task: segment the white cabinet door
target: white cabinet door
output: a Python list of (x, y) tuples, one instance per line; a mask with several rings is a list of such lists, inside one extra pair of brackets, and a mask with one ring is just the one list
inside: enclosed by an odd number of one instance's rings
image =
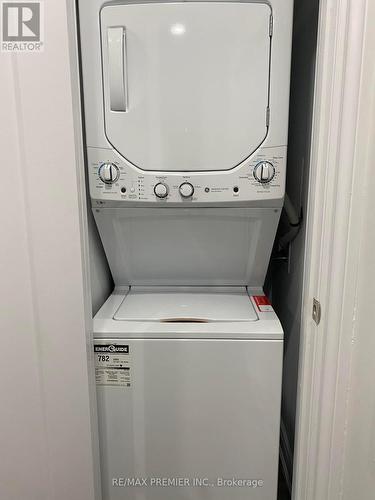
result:
[[(124, 365), (124, 385), (118, 385), (108, 376), (107, 382), (114, 385), (97, 385), (101, 453), (103, 500), (229, 500), (276, 500), (277, 488), (282, 352), (283, 341), (263, 340), (188, 340), (184, 339), (154, 340), (115, 340), (116, 343), (129, 346)], [(244, 485), (224, 485), (220, 480), (234, 478), (255, 482)], [(127, 479), (145, 479), (147, 484), (125, 486)], [(164, 487), (152, 482), (152, 478), (169, 480), (173, 483)], [(177, 478), (190, 481), (182, 486), (172, 482)], [(202, 486), (194, 485), (193, 478), (207, 481)], [(102, 339), (94, 343), (113, 344), (112, 340)]]
[(144, 170), (181, 171), (228, 170), (240, 163), (259, 147), (267, 133), (266, 120), (269, 90), (270, 42), (269, 26), (271, 10), (267, 4), (246, 2), (177, 2), (116, 5), (104, 7), (101, 12), (102, 57), (103, 64), (105, 131), (108, 140), (117, 151), (130, 162)]

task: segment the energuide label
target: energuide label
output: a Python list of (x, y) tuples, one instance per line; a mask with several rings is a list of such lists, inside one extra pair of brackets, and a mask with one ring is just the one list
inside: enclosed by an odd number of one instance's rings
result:
[(116, 386), (131, 387), (131, 368), (129, 346), (128, 344), (106, 343), (108, 344), (94, 344), (95, 366), (96, 384), (104, 386)]

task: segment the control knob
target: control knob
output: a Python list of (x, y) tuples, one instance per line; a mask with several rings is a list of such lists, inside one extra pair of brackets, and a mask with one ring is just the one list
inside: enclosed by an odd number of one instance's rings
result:
[(179, 190), (180, 194), (183, 198), (187, 198), (191, 197), (194, 193), (194, 188), (192, 184), (188, 182), (184, 182), (179, 186)]
[(157, 197), (161, 199), (166, 198), (168, 194), (169, 190), (167, 185), (163, 183), (157, 183), (154, 187), (154, 192)]
[(254, 176), (257, 181), (264, 184), (269, 182), (274, 178), (275, 174), (275, 168), (273, 164), (267, 161), (262, 161), (255, 166), (254, 171)]
[(118, 179), (120, 175), (120, 173), (119, 169), (115, 164), (111, 163), (103, 163), (99, 168), (98, 172), (100, 180), (106, 184), (111, 184), (115, 183)]

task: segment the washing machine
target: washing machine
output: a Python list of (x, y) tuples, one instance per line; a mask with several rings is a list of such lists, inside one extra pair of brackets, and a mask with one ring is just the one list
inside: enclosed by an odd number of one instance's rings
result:
[(128, 290), (119, 290), (110, 297), (95, 318), (95, 352), (100, 444), (101, 448), (103, 498), (113, 500), (141, 498), (147, 500), (206, 499), (218, 500), (276, 499), (280, 400), (282, 364), (283, 334), (279, 321), (261, 290), (248, 290), (244, 287), (163, 287), (157, 290), (153, 287), (135, 287)]
[(96, 315), (93, 322), (103, 500), (276, 500), (277, 486), (283, 334), (278, 318), (262, 291), (285, 194), (292, 18), (292, 0), (210, 1), (126, 1), (78, 0), (86, 163), (91, 207), (116, 288)]

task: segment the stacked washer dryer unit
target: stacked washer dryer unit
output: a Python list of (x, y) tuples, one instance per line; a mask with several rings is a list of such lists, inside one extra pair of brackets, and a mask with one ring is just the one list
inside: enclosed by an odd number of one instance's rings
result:
[(285, 183), (292, 17), (292, 0), (248, 1), (121, 2), (104, 3), (100, 0), (79, 0), (79, 6), (88, 175), (92, 208), (116, 287), (94, 319), (95, 352), (103, 499), (108, 500), (130, 499), (175, 500), (276, 499), (283, 339), (282, 328), (262, 289), (283, 202)]

